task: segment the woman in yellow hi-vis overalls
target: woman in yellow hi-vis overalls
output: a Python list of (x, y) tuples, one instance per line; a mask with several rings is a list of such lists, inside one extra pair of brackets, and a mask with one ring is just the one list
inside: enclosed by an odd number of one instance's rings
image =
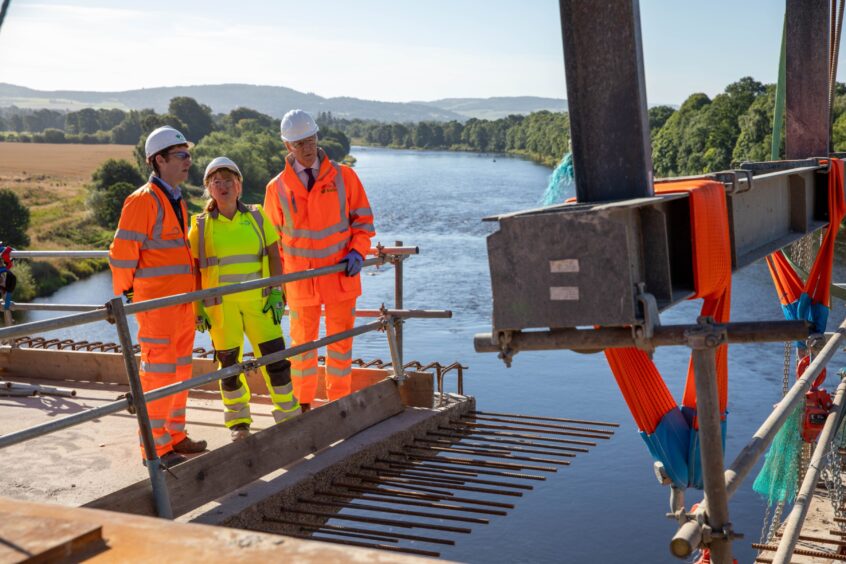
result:
[[(279, 275), (281, 271), (276, 231), (259, 206), (247, 206), (240, 201), (242, 187), (240, 171), (235, 163), (226, 157), (217, 157), (206, 167), (204, 182), (209, 199), (205, 212), (192, 217), (189, 241), (200, 275), (202, 289)], [(219, 366), (223, 368), (239, 362), (245, 333), (252, 344), (256, 358), (282, 350), (286, 347), (280, 325), (285, 303), (281, 288), (248, 291), (196, 302), (194, 307), (198, 330), (209, 329)], [(250, 413), (250, 392), (244, 374), (220, 380), (220, 386), (224, 407), (225, 425), (231, 430), (232, 440), (239, 440), (249, 435), (252, 419)], [(292, 388), (290, 362), (286, 359), (272, 363), (261, 369), (274, 406), (273, 415), (277, 423), (299, 414), (301, 410)]]

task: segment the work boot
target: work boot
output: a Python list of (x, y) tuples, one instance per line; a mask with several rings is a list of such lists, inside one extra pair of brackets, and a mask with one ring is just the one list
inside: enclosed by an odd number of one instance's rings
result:
[[(165, 468), (170, 468), (176, 465), (188, 460), (186, 457), (173, 451), (169, 451), (159, 458), (161, 463)], [(143, 465), (147, 467), (147, 460), (142, 460)]]
[(230, 429), (231, 435), (231, 439), (233, 442), (247, 438), (250, 434), (250, 426), (245, 423), (239, 423), (234, 425)]
[(300, 403), (301, 413), (305, 413), (309, 411), (310, 411), (311, 407), (309, 403)]
[(195, 441), (186, 436), (183, 440), (178, 443), (173, 445), (173, 451), (180, 454), (193, 454), (202, 452), (207, 450), (207, 442), (204, 440)]

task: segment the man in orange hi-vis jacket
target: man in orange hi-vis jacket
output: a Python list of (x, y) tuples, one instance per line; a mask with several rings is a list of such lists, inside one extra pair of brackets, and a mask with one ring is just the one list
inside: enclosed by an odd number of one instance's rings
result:
[[(342, 263), (346, 266), (344, 272), (285, 284), (289, 308), (292, 346), (317, 339), (321, 307), (325, 308), (326, 333), (330, 335), (351, 329), (354, 325), (356, 301), (361, 292), (360, 270), (374, 233), (373, 215), (363, 187), (357, 175), (350, 167), (332, 162), (318, 145), (317, 134), (319, 128), (311, 116), (303, 110), (292, 110), (283, 117), (281, 124), (281, 136), (289, 152), (284, 171), (269, 182), (266, 189), (264, 208), (279, 233), (284, 273), (290, 273)], [(352, 338), (328, 345), (326, 365), (326, 383), (328, 398), (334, 400), (349, 394), (351, 389)], [(317, 384), (317, 352), (313, 350), (291, 358), (294, 390), (304, 412), (309, 409), (315, 395)]]
[[(147, 163), (154, 169), (149, 181), (126, 198), (109, 255), (115, 294), (124, 294), (129, 301), (142, 301), (196, 290), (192, 256), (186, 239), (188, 214), (179, 186), (187, 177), (191, 165), (190, 144), (181, 133), (166, 125), (155, 130), (147, 138), (145, 148)], [(192, 303), (171, 306), (137, 314), (138, 340), (141, 350), (140, 380), (145, 392), (191, 378), (195, 326)], [(186, 405), (188, 392), (184, 391), (149, 403), (147, 407), (158, 457), (167, 468), (186, 460), (183, 454), (202, 452), (206, 448), (206, 441), (193, 441), (185, 432)]]

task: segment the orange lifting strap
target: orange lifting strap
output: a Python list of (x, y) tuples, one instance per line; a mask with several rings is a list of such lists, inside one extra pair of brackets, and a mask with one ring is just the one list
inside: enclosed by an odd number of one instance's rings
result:
[[(681, 487), (691, 485), (702, 488), (698, 444), (698, 422), (696, 418), (696, 396), (693, 363), (691, 358), (681, 407), (679, 407), (651, 359), (641, 350), (634, 348), (605, 350), (606, 357), (619, 386), (645, 441), (654, 458), (662, 463), (674, 484)], [(710, 316), (720, 323), (728, 322), (730, 314), (731, 252), (727, 209), (723, 184), (706, 180), (689, 180), (657, 185), (655, 191), (660, 194), (689, 193), (692, 242), (692, 253), (695, 294), (692, 298), (703, 298), (701, 315)], [(717, 348), (717, 380), (724, 439), (727, 396), (727, 345)]]

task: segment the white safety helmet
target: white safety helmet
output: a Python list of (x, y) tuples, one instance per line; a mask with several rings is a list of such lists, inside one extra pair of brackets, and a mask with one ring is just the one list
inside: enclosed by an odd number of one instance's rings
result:
[(236, 174), (239, 178), (243, 177), (237, 165), (230, 159), (224, 156), (222, 156), (214, 159), (208, 164), (205, 170), (203, 182), (205, 183), (210, 176), (216, 171), (222, 169), (226, 169), (231, 171)]
[(190, 149), (194, 144), (186, 140), (183, 134), (174, 128), (169, 126), (164, 126), (156, 129), (150, 133), (145, 142), (145, 153), (147, 159), (169, 147), (179, 145), (187, 145)]
[(288, 112), (284, 115), (281, 121), (281, 139), (287, 142), (295, 142), (313, 136), (319, 131), (319, 127), (310, 114), (300, 109), (296, 109)]

